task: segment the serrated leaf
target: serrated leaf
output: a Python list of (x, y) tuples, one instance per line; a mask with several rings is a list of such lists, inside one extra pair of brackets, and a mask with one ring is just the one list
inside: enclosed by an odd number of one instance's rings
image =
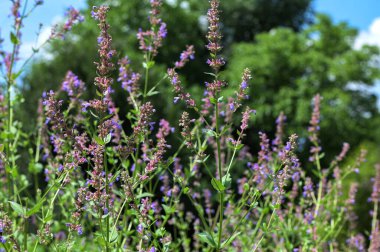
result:
[(209, 245), (214, 248), (216, 248), (216, 243), (213, 238), (210, 234), (206, 232), (201, 232), (203, 233), (199, 233), (198, 235), (201, 241), (208, 244)]
[(9, 201), (10, 204), (12, 209), (17, 213), (21, 215), (25, 216), (26, 211), (25, 210), (22, 206), (22, 205), (19, 204), (15, 202)]
[(211, 183), (215, 190), (218, 190), (216, 191), (221, 192), (225, 190), (225, 188), (221, 182), (215, 178), (212, 178)]

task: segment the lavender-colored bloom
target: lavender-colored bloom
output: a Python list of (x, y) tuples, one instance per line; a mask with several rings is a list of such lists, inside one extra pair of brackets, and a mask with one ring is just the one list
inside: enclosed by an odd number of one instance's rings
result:
[(149, 19), (151, 26), (150, 30), (144, 31), (140, 28), (137, 34), (137, 38), (139, 41), (140, 46), (138, 47), (142, 50), (146, 52), (150, 52), (152, 57), (158, 55), (158, 48), (162, 46), (162, 41), (167, 35), (167, 30), (166, 25), (159, 16), (160, 12), (160, 8), (162, 4), (162, 0), (153, 0), (155, 1), (150, 1), (151, 7), (150, 15)]
[(70, 31), (75, 23), (79, 22), (83, 22), (84, 21), (84, 17), (81, 15), (80, 15), (79, 11), (73, 8), (74, 7), (69, 7), (65, 15), (65, 16), (69, 18), (67, 20), (65, 23), (63, 28), (65, 32), (68, 31)]
[(318, 142), (318, 139), (317, 134), (320, 128), (319, 126), (320, 118), (320, 105), (321, 97), (318, 93), (313, 99), (314, 104), (313, 105), (313, 111), (308, 130), (310, 134), (309, 139), (310, 137), (310, 141), (314, 142)]
[(194, 59), (194, 46), (192, 45), (188, 46), (187, 45), (187, 49), (181, 53), (180, 57), (180, 61), (175, 62), (175, 68), (179, 69), (184, 67), (187, 62)]
[(137, 227), (137, 232), (141, 234), (143, 233), (144, 229), (143, 225), (141, 224), (140, 223)]
[(170, 80), (172, 85), (173, 85), (173, 90), (176, 95), (177, 95), (174, 99), (174, 103), (177, 103), (178, 99), (179, 100), (185, 101), (188, 107), (194, 107), (196, 106), (195, 102), (191, 97), (189, 93), (185, 93), (178, 75), (174, 68), (169, 68), (167, 71), (169, 79)]
[(305, 184), (303, 188), (303, 196), (307, 198), (310, 198), (313, 192), (313, 184), (310, 178), (308, 176), (305, 181)]
[(376, 167), (376, 177), (375, 175), (372, 191), (371, 198), (370, 198), (372, 202), (379, 202), (380, 196), (380, 164), (377, 164)]
[(222, 37), (219, 27), (219, 1), (217, 0), (211, 0), (210, 2), (211, 8), (208, 10), (207, 15), (208, 23), (209, 21), (208, 28), (208, 32), (207, 36), (206, 36), (208, 40), (207, 49), (210, 51), (211, 55), (211, 59), (208, 59), (207, 62), (213, 69), (217, 70), (226, 63), (224, 61), (223, 59), (218, 57), (217, 54), (222, 48), (220, 41)]
[(275, 151), (279, 151), (279, 149), (283, 144), (284, 128), (284, 124), (286, 120), (286, 117), (282, 111), (276, 120), (276, 131), (275, 138), (272, 142), (273, 146), (274, 144), (273, 150)]
[(62, 81), (61, 90), (66, 92), (71, 99), (75, 99), (75, 98), (80, 96), (84, 91), (85, 89), (85, 85), (73, 72), (69, 71), (68, 71), (63, 82)]
[(242, 132), (243, 131), (248, 128), (248, 122), (251, 114), (256, 112), (253, 110), (249, 109), (249, 107), (247, 107), (245, 111), (244, 110), (243, 115), (240, 128), (241, 128)]
[(6, 239), (4, 236), (0, 236), (0, 243), (1, 243), (5, 244), (7, 240)]

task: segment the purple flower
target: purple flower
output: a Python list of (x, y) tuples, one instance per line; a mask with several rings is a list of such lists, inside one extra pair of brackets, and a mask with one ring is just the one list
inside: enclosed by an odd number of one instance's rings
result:
[(142, 224), (139, 224), (137, 227), (137, 232), (141, 234), (143, 233), (144, 228)]

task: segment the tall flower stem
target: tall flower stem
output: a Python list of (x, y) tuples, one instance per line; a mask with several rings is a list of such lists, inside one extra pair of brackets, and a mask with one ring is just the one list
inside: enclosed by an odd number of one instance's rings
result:
[(315, 210), (314, 215), (314, 219), (318, 214), (318, 213), (320, 206), (322, 197), (323, 187), (323, 175), (321, 170), (320, 159), (318, 154), (316, 154), (316, 158), (315, 156), (316, 162), (315, 160), (319, 174), (320, 179), (319, 184), (317, 199), (316, 207)]
[(109, 172), (108, 169), (107, 160), (106, 147), (104, 150), (104, 165), (106, 180), (106, 193), (107, 197), (106, 202), (106, 207), (108, 210), (107, 216), (106, 219), (106, 251), (108, 252), (109, 250), (109, 236), (110, 226), (109, 209), (109, 181), (108, 177)]
[[(222, 179), (223, 177), (222, 171), (221, 152), (220, 136), (219, 127), (219, 112), (218, 103), (217, 101), (215, 106), (216, 134), (217, 149), (218, 157), (218, 166), (219, 180), (222, 185), (223, 183)], [(223, 210), (224, 200), (224, 190), (220, 192), (219, 202), (220, 206), (219, 219), (218, 240), (218, 248), (220, 251), (221, 244), (221, 240), (222, 236), (224, 209)]]

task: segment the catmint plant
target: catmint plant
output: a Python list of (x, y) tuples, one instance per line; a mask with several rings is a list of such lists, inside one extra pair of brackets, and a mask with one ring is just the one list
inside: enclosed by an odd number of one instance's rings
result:
[[(18, 57), (21, 40), (21, 29), (28, 12), (22, 13), (21, 1), (13, 1), (11, 16), (14, 21), (10, 37), (14, 49), (10, 52), (1, 51), (4, 79), (0, 91), (0, 182), (0, 251), (139, 251), (143, 252), (168, 251), (367, 251), (378, 251), (380, 247), (378, 208), (380, 188), (380, 166), (376, 165), (376, 174), (369, 202), (373, 206), (371, 228), (368, 233), (360, 233), (356, 227), (358, 219), (355, 210), (359, 188), (358, 182), (351, 181), (349, 189), (345, 187), (346, 178), (356, 177), (367, 151), (362, 150), (351, 165), (346, 159), (352, 155), (349, 143), (343, 143), (341, 152), (332, 159), (325, 162), (320, 135), (321, 107), (325, 105), (321, 95), (317, 94), (312, 102), (308, 136), (293, 134), (287, 135), (287, 115), (281, 111), (275, 123), (276, 132), (258, 131), (258, 143), (252, 140), (252, 120), (257, 111), (249, 107), (249, 88), (254, 88), (254, 75), (248, 67), (244, 69), (237, 90), (229, 97), (223, 96), (228, 83), (222, 78), (226, 62), (222, 55), (221, 13), (220, 0), (211, 0), (207, 14), (208, 26), (206, 37), (209, 56), (205, 63), (203, 97), (199, 98), (186, 89), (186, 81), (179, 72), (197, 59), (194, 45), (187, 45), (157, 83), (152, 83), (151, 73), (167, 34), (166, 17), (161, 15), (163, 0), (150, 0), (149, 25), (138, 30), (137, 39), (143, 63), (141, 67), (132, 67), (129, 55), (121, 55), (113, 48), (112, 30), (107, 17), (112, 8), (105, 5), (92, 7), (90, 22), (97, 23), (99, 35), (93, 43), (98, 47), (94, 68), (96, 76), (91, 84), (80, 80), (76, 69), (71, 69), (63, 76), (58, 90), (46, 90), (39, 101), (36, 133), (28, 135), (14, 117), (14, 109), (20, 101), (16, 83), (25, 66)], [(153, 97), (158, 94), (159, 85), (170, 85), (180, 121), (174, 123), (167, 118), (158, 118)], [(66, 21), (54, 27), (48, 40), (67, 37), (75, 24), (85, 21), (79, 11), (69, 7)], [(130, 108), (123, 119), (114, 100), (115, 90), (122, 90), (127, 96), (124, 106)], [(28, 149), (28, 169), (20, 168), (21, 147)], [(302, 163), (298, 157), (301, 152), (307, 152), (310, 161)], [(96, 94), (88, 98), (84, 95), (91, 87), (96, 88)], [(35, 1), (32, 10), (44, 1)]]

